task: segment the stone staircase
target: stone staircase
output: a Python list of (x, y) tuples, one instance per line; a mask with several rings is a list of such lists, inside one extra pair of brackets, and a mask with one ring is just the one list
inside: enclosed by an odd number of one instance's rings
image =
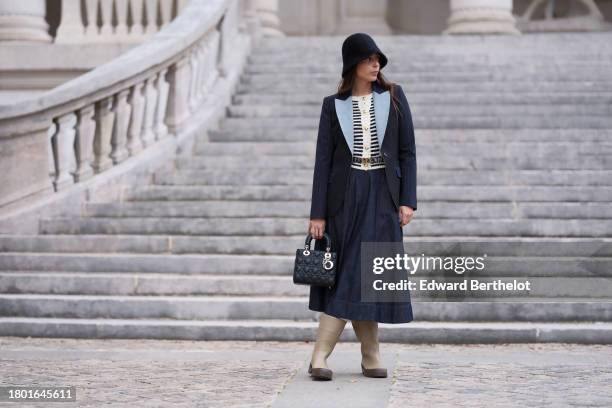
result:
[[(407, 91), (416, 130), (419, 206), (412, 223), (404, 228), (406, 248), (414, 256), (488, 256), (481, 278), (527, 278), (533, 282), (530, 296), (482, 299), (468, 296), (458, 301), (426, 298), (413, 300), (415, 322), (399, 325), (380, 324), (380, 340), (403, 342), (547, 342), (612, 343), (612, 80), (609, 74), (612, 61), (612, 35), (604, 33), (569, 34), (517, 36), (401, 36), (376, 39), (391, 61), (383, 72)], [(322, 98), (334, 92), (341, 65), (339, 51), (343, 37), (266, 39), (254, 52), (238, 90), (219, 129), (199, 136), (192, 152), (180, 155), (153, 175), (151, 184), (132, 187), (123, 202), (91, 202), (83, 204), (81, 218), (57, 217), (41, 220), (39, 236), (0, 235), (0, 335), (71, 337), (279, 340), (314, 339), (318, 313), (308, 310), (308, 287), (293, 285), (291, 276), (295, 249), (302, 246), (307, 229), (318, 117)]]

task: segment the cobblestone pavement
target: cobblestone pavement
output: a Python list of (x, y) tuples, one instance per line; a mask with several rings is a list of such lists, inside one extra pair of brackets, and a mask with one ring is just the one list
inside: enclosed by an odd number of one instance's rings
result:
[(395, 367), (394, 378), (395, 382), (391, 390), (390, 407), (424, 406), (449, 407), (612, 407), (612, 368), (608, 365), (588, 365), (582, 366), (557, 364), (540, 367), (531, 365), (506, 363), (478, 364), (411, 363), (401, 362)]
[(101, 406), (258, 407), (308, 407), (343, 406), (338, 401), (352, 407), (462, 407), (612, 407), (612, 346), (559, 344), (462, 345), (417, 345), (381, 344), (381, 352), (390, 374), (388, 379), (365, 379), (358, 371), (359, 343), (340, 342), (327, 362), (334, 371), (334, 382), (315, 382), (310, 379), (306, 371), (313, 345), (308, 342), (251, 342), (57, 339), (0, 337), (0, 385), (29, 386), (76, 386), (77, 403), (0, 403), (0, 406), (37, 407), (62, 406), (97, 407)]

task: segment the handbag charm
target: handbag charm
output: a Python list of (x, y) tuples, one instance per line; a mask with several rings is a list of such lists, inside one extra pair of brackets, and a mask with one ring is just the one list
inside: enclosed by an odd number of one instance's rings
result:
[(296, 253), (293, 276), (293, 282), (296, 284), (303, 284), (319, 286), (326, 286), (330, 289), (335, 285), (337, 256), (337, 252), (331, 252), (331, 237), (326, 233), (324, 233), (324, 238), (326, 242), (326, 247), (325, 251), (313, 249), (312, 251), (310, 248), (313, 237), (310, 233), (306, 236), (305, 247), (297, 249)]

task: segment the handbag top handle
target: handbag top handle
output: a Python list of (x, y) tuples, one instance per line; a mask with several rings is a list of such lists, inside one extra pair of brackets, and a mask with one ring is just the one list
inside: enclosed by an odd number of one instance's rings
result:
[[(327, 232), (326, 233), (325, 231), (323, 236), (326, 242), (326, 251), (329, 252), (331, 248), (331, 238)], [(313, 237), (310, 233), (308, 233), (305, 242), (306, 248), (310, 248)]]

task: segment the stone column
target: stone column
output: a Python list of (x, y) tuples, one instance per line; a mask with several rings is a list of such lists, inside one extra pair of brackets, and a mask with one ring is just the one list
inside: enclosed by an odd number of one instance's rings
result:
[(450, 0), (451, 14), (448, 20), (448, 28), (441, 34), (520, 34), (520, 32), (516, 27), (516, 22), (512, 12), (512, 0)]
[(48, 25), (45, 19), (46, 13), (46, 9), (45, 0), (0, 0), (0, 41), (50, 42), (53, 40), (48, 33)]
[(285, 35), (280, 28), (280, 21), (278, 15), (278, 0), (252, 0), (250, 5), (254, 10), (261, 22), (261, 32), (264, 37), (281, 37)]

